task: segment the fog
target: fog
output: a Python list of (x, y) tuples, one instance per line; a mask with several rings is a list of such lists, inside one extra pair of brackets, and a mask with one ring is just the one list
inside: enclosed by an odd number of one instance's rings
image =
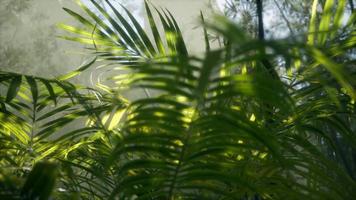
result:
[[(76, 68), (88, 59), (88, 55), (84, 53), (83, 45), (78, 44), (60, 39), (56, 36), (66, 34), (55, 26), (59, 23), (63, 23), (73, 25), (79, 24), (65, 12), (61, 7), (66, 7), (81, 13), (79, 6), (76, 5), (73, 0), (2, 0), (2, 4), (0, 8), (0, 69), (10, 71), (47, 77), (51, 78), (70, 71)], [(207, 15), (211, 14), (212, 5), (210, 0), (151, 0), (152, 3), (158, 7), (168, 8), (173, 14), (181, 26), (184, 37), (189, 45), (189, 51), (192, 53), (200, 53), (204, 48), (202, 34), (202, 30), (199, 26), (199, 14), (201, 9)], [(143, 26), (148, 26), (144, 17), (144, 9), (143, 0), (136, 0), (122, 1), (113, 1), (118, 8), (120, 3), (127, 7)]]

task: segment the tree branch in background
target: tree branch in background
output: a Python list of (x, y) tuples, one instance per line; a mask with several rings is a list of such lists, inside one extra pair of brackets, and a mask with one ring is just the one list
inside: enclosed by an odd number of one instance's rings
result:
[(352, 12), (354, 12), (354, 5), (353, 0), (349, 0), (349, 4)]
[(257, 13), (258, 21), (258, 38), (261, 40), (265, 40), (264, 30), (263, 13), (263, 4), (262, 0), (256, 0)]
[(277, 0), (273, 0), (275, 4), (279, 10), (283, 19), (284, 19), (289, 30), (292, 36), (296, 35), (295, 34), (291, 25), (283, 10), (279, 4)]
[[(265, 39), (264, 29), (263, 14), (263, 0), (256, 0), (256, 4), (258, 21), (258, 38), (259, 40), (264, 41)], [(262, 59), (261, 62), (268, 72), (273, 78), (278, 79), (278, 75), (271, 64), (267, 59)], [(265, 48), (264, 49), (263, 47), (262, 54), (265, 54)]]

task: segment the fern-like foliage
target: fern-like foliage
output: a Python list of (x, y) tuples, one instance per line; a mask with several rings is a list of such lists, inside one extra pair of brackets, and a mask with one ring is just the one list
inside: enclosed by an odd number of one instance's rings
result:
[[(87, 144), (98, 140), (102, 137), (107, 137), (110, 131), (108, 130), (111, 119), (102, 117), (109, 116), (113, 109), (118, 109), (124, 107), (124, 104), (118, 99), (113, 98), (111, 94), (102, 95), (97, 91), (72, 84), (66, 80), (78, 74), (82, 70), (90, 66), (96, 60), (94, 60), (71, 73), (54, 79), (46, 79), (38, 77), (13, 73), (1, 72), (1, 96), (0, 101), (1, 107), (0, 118), (1, 116), (0, 133), (0, 164), (1, 168), (0, 173), (0, 198), (7, 198), (10, 196), (18, 196), (18, 198), (22, 198), (32, 192), (28, 182), (26, 186), (29, 191), (24, 193), (20, 193), (21, 187), (25, 182), (21, 177), (26, 177), (35, 164), (40, 161), (65, 161), (71, 152)], [(34, 182), (34, 187), (41, 188), (40, 184), (46, 184), (39, 179), (37, 186)], [(36, 174), (26, 182), (36, 181)], [(54, 184), (52, 184), (48, 190), (52, 192)], [(100, 96), (100, 102), (98, 101), (97, 96)], [(55, 163), (49, 163), (48, 166), (51, 166)], [(50, 196), (46, 192), (45, 196)], [(35, 195), (43, 195), (39, 193)]]
[[(198, 57), (189, 54), (179, 27), (169, 11), (157, 9), (145, 1), (145, 6), (150, 30), (146, 31), (126, 8), (122, 14), (107, 0), (104, 7), (94, 0), (90, 0), (91, 7), (77, 1), (89, 17), (84, 17), (69, 9), (64, 9), (82, 24), (82, 28), (65, 25), (59, 26), (73, 34), (62, 38), (91, 45), (89, 51), (97, 56), (96, 62), (104, 62), (110, 71), (108, 78), (115, 83), (98, 83), (98, 90), (93, 95), (72, 84), (67, 80), (89, 67), (91, 63), (68, 75), (52, 80), (15, 74), (3, 73), (1, 80), (4, 93), (1, 97), (1, 144), (0, 157), (1, 166), (0, 175), (7, 175), (25, 166), (31, 168), (37, 160), (54, 160), (59, 164), (56, 191), (51, 195), (58, 198), (85, 199), (299, 199), (352, 199), (355, 195), (356, 181), (355, 150), (355, 65), (354, 61), (355, 33), (355, 12), (346, 20), (342, 18), (347, 2), (326, 0), (323, 5), (314, 0), (309, 31), (304, 41), (285, 39), (263, 41), (246, 36), (238, 26), (222, 17), (214, 18), (218, 23), (204, 20), (204, 32), (207, 47), (204, 56)], [(210, 49), (208, 31), (223, 37), (228, 45), (219, 49)], [(41, 196), (36, 188), (31, 190), (25, 182), (20, 196)], [(142, 88), (145, 94), (128, 100), (123, 99), (125, 90), (140, 92)], [(63, 133), (56, 131), (75, 121), (77, 127)], [(0, 184), (7, 183), (7, 191), (17, 191), (11, 182), (0, 179)], [(27, 178), (31, 181), (38, 170), (36, 166)], [(78, 126), (79, 118), (83, 118), (89, 123)], [(317, 11), (318, 4), (325, 10), (319, 15)], [(48, 176), (54, 176), (54, 170), (49, 170)], [(42, 180), (52, 183), (52, 178)]]

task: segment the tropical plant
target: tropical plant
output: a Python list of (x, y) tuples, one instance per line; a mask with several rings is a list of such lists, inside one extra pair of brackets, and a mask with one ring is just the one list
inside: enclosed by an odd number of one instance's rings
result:
[[(46, 199), (50, 194), (47, 188), (42, 194), (38, 189), (39, 185), (47, 184), (55, 189), (51, 196), (55, 198), (88, 199), (319, 199), (352, 199), (355, 195), (356, 182), (355, 147), (355, 67), (353, 50), (356, 41), (355, 28), (355, 13), (349, 16), (347, 22), (343, 17), (347, 2), (327, 0), (323, 3), (323, 11), (320, 16), (317, 11), (318, 1), (314, 0), (309, 28), (304, 41), (292, 39), (268, 40), (264, 39), (262, 1), (256, 1), (259, 24), (258, 38), (251, 38), (243, 33), (239, 26), (223, 17), (216, 17), (217, 23), (203, 20), (206, 50), (204, 57), (190, 55), (176, 20), (168, 10), (159, 9), (145, 2), (145, 6), (150, 30), (146, 32), (126, 8), (122, 14), (108, 0), (104, 2), (110, 11), (94, 0), (90, 0), (91, 6), (77, 2), (89, 17), (85, 17), (69, 9), (64, 9), (82, 24), (82, 28), (65, 25), (59, 26), (73, 34), (62, 38), (93, 46), (87, 49), (98, 58), (70, 74), (51, 80), (3, 72), (1, 79), (2, 89), (1, 106), (0, 196), (35, 199)], [(107, 68), (107, 81), (98, 81), (96, 89), (81, 87), (70, 83), (69, 79), (89, 67), (93, 62), (102, 62), (101, 68)], [(211, 49), (207, 32), (213, 32), (226, 40), (225, 46), (218, 49)], [(125, 91), (145, 94), (133, 99), (124, 98)], [(39, 161), (46, 161), (51, 163), (39, 163), (29, 175), (28, 170)], [(22, 189), (16, 187), (15, 181), (24, 182)], [(74, 128), (66, 126), (71, 122), (75, 123)], [(31, 188), (30, 181), (37, 183)]]

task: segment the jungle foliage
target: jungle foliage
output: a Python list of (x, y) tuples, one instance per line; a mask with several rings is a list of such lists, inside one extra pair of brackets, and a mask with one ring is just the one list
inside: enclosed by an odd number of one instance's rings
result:
[[(61, 38), (87, 44), (86, 50), (95, 57), (74, 72), (52, 79), (5, 72), (0, 74), (0, 199), (245, 199), (315, 199), (346, 200), (356, 196), (356, 137), (355, 94), (356, 78), (354, 47), (356, 43), (355, 12), (350, 15), (344, 15), (349, 4), (346, 0), (313, 0), (309, 29), (301, 41), (292, 38), (267, 40), (263, 36), (263, 24), (260, 20), (259, 38), (251, 38), (236, 24), (223, 17), (216, 17), (213, 22), (202, 19), (202, 32), (205, 36), (206, 51), (203, 57), (189, 54), (179, 26), (170, 12), (145, 2), (145, 7), (150, 30), (143, 28), (125, 7), (124, 13), (120, 12), (107, 0), (105, 8), (94, 0), (90, 0), (92, 9), (78, 0), (78, 4), (86, 13), (85, 17), (67, 8), (63, 9), (82, 24), (80, 28), (62, 24), (61, 28), (69, 32)], [(71, 79), (96, 63), (100, 63), (100, 69), (107, 70), (94, 88), (74, 84)], [(212, 32), (225, 40), (225, 46), (218, 49), (211, 48), (209, 36)], [(125, 99), (125, 91), (144, 93), (139, 98)], [(262, 17), (262, 1), (257, 0), (256, 4)]]

